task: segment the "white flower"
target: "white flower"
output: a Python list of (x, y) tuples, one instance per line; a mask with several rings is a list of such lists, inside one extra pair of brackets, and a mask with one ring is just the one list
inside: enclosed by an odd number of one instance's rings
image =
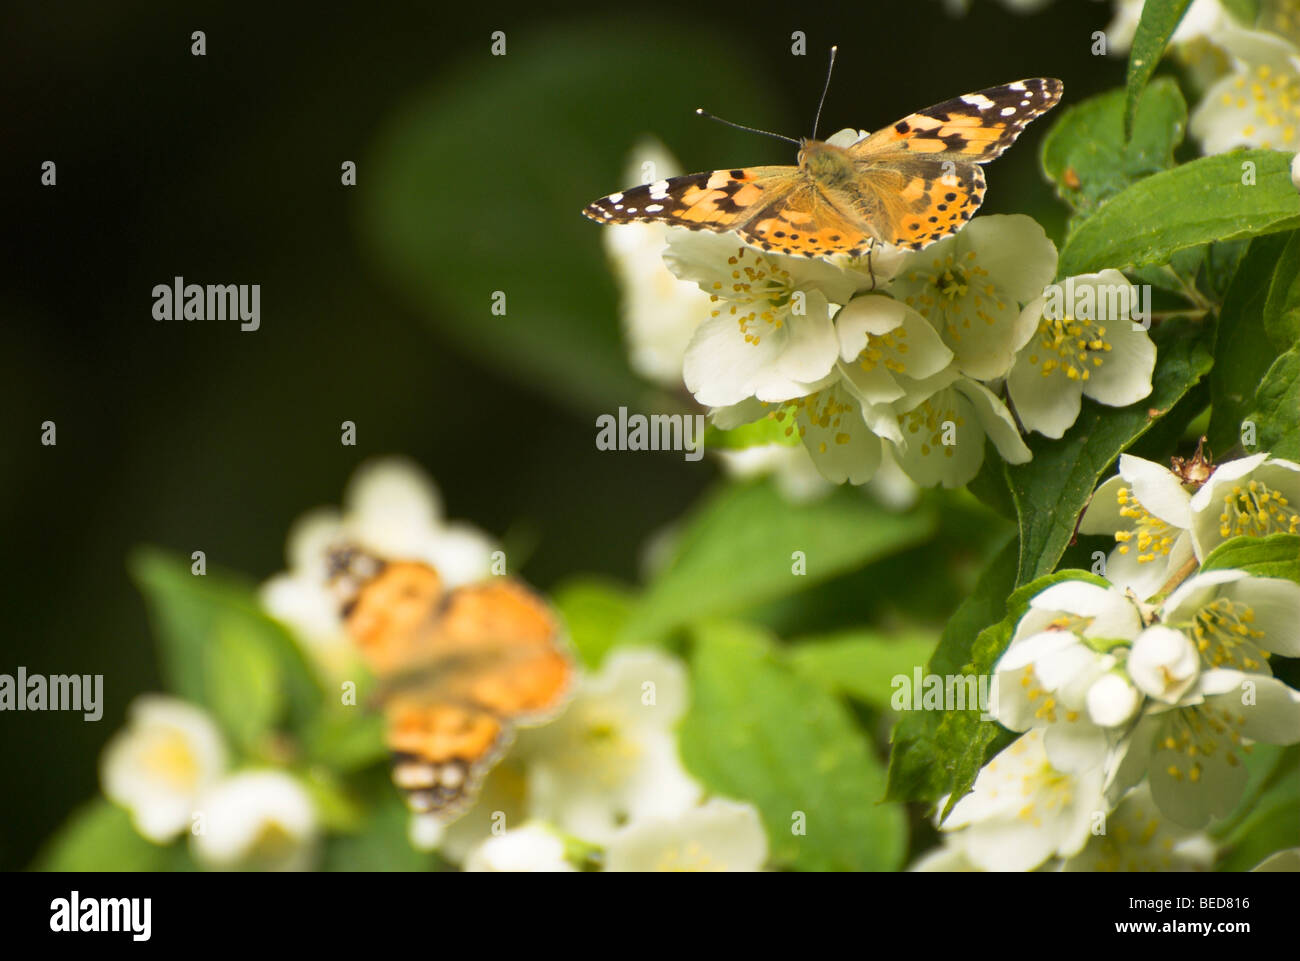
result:
[(1181, 631), (1161, 625), (1153, 625), (1142, 632), (1134, 642), (1128, 654), (1126, 668), (1135, 685), (1149, 696), (1159, 701), (1170, 704), (1177, 703), (1196, 680), (1199, 673), (1200, 658), (1193, 642)]
[(1015, 360), (1016, 352), (1033, 330), (1021, 331), (1021, 323), (1034, 323), (1034, 318), (1022, 318), (1021, 306), (1039, 297), (1056, 272), (1057, 251), (1039, 223), (1025, 215), (989, 215), (974, 219), (962, 230), (913, 255), (907, 260), (891, 286), (891, 292), (930, 322), (953, 353), (960, 373), (985, 382), (1005, 376)]
[(901, 301), (884, 295), (866, 294), (855, 298), (835, 315), (835, 327), (839, 342), (839, 368), (846, 385), (865, 407), (902, 402), (909, 405), (927, 394), (931, 379), (943, 373), (953, 359), (953, 353), (919, 313)]
[(868, 493), (885, 506), (895, 511), (904, 511), (911, 507), (919, 500), (920, 488), (903, 470), (898, 462), (896, 450), (892, 445), (885, 445), (882, 460), (877, 471), (865, 488)]
[(1189, 631), (1206, 666), (1233, 668), (1248, 672), (1270, 673), (1267, 661), (1270, 652), (1289, 657), (1300, 657), (1300, 585), (1286, 579), (1253, 577), (1237, 570), (1216, 570), (1197, 575), (1184, 582), (1164, 603), (1162, 622)]
[[(1142, 628), (1139, 612), (1117, 587), (1105, 588), (1082, 581), (1063, 581), (1044, 590), (1031, 600), (1029, 609), (1018, 623), (1009, 646), (995, 668), (997, 703), (993, 713), (999, 722), (1013, 731), (1046, 728), (1045, 748), (1054, 766), (1063, 771), (1081, 771), (1099, 765), (1104, 759), (1109, 741), (1101, 723), (1122, 713), (1124, 705), (1108, 679), (1117, 662), (1114, 655), (1094, 649), (1093, 643), (1113, 644), (1135, 638)], [(1095, 695), (1090, 692), (1097, 684), (1103, 685)]]
[(752, 396), (764, 401), (784, 401), (808, 393), (809, 386), (828, 376), (835, 364), (838, 348), (831, 306), (848, 302), (861, 279), (842, 268), (820, 260), (769, 254), (742, 245), (735, 235), (689, 232), (671, 237), (665, 261), (677, 277), (697, 283), (713, 300), (709, 318), (697, 329), (686, 352), (683, 374), (686, 385), (699, 403), (716, 408), (736, 404)]
[(883, 461), (883, 442), (875, 430), (887, 427), (896, 430), (896, 423), (888, 409), (864, 407), (845, 380), (840, 379), (794, 402), (794, 423), (804, 446), (821, 475), (834, 483), (864, 484), (874, 476)]
[(1117, 749), (1110, 765), (1108, 792), (1114, 797), (1148, 774), (1153, 798), (1164, 815), (1187, 827), (1201, 827), (1213, 817), (1225, 816), (1236, 806), (1248, 777), (1239, 752), (1249, 752), (1252, 741), (1283, 745), (1300, 742), (1300, 694), (1274, 677), (1213, 668), (1200, 674), (1198, 681), (1177, 706), (1154, 706)]
[(1210, 86), (1189, 119), (1189, 131), (1200, 143), (1205, 154), (1218, 154), (1240, 147), (1246, 147), (1295, 151), (1300, 147), (1300, 52), (1287, 40), (1270, 33), (1233, 27), (1222, 31), (1214, 39), (1233, 57), (1233, 70)]
[(616, 872), (752, 872), (761, 870), (768, 855), (767, 838), (757, 810), (750, 804), (715, 798), (673, 817), (649, 817), (634, 822), (616, 833), (606, 845), (605, 870)]
[(942, 485), (949, 488), (960, 487), (975, 477), (983, 463), (986, 437), (992, 441), (999, 454), (1008, 464), (1026, 463), (1033, 456), (1022, 440), (1013, 418), (1003, 402), (986, 387), (968, 378), (960, 377), (935, 391), (915, 405), (901, 409), (898, 419), (902, 441), (896, 441), (898, 462), (909, 477), (921, 486)]
[(1031, 599), (1030, 606), (1017, 625), (1007, 649), (995, 670), (998, 676), (997, 719), (1013, 730), (1047, 726), (1046, 747), (1056, 767), (1072, 771), (1100, 762), (1107, 739), (1098, 728), (1118, 727), (1131, 716), (1139, 699), (1123, 676), (1116, 673), (1117, 653), (1141, 633), (1142, 615), (1122, 590), (1069, 579), (1050, 586)]
[(539, 824), (528, 824), (486, 839), (469, 854), (465, 862), (464, 870), (468, 872), (572, 872), (577, 869), (565, 859), (565, 841), (544, 826)]
[(525, 733), (517, 749), (529, 765), (529, 804), (534, 816), (553, 823), (568, 834), (596, 844), (607, 842), (622, 825), (650, 816), (674, 818), (697, 803), (703, 791), (681, 765), (674, 728), (688, 705), (686, 672), (678, 660), (660, 651), (622, 648), (611, 653), (597, 674), (584, 678), (570, 706), (554, 723)]
[(493, 543), (470, 525), (444, 522), (440, 497), (431, 479), (416, 466), (400, 458), (370, 462), (358, 469), (349, 483), (342, 512), (330, 509), (315, 510), (296, 522), (288, 539), (287, 556), (289, 570), (266, 581), (261, 590), (262, 604), (274, 616), (290, 625), (318, 666), (330, 678), (347, 677), (357, 662), (355, 648), (344, 630), (337, 597), (329, 587), (328, 559), (331, 549), (348, 543), (387, 558), (424, 561), (436, 568), (446, 587), (453, 587), (489, 576)]
[(157, 843), (166, 843), (189, 827), (197, 795), (221, 776), (226, 764), (226, 750), (219, 730), (204, 711), (186, 702), (162, 695), (141, 695), (129, 706), (127, 727), (115, 734), (102, 752), (100, 774), (105, 796), (129, 810), (135, 828), (146, 838)]
[(1214, 842), (1208, 835), (1182, 827), (1162, 816), (1151, 797), (1149, 787), (1143, 783), (1128, 793), (1116, 809), (1106, 818), (1104, 833), (1092, 836), (1083, 851), (1063, 864), (1063, 871), (1137, 872), (1150, 871), (1203, 871), (1212, 868), (1217, 853)]
[(1125, 676), (1115, 671), (1111, 671), (1104, 674), (1089, 686), (1085, 699), (1088, 713), (1094, 724), (1107, 728), (1117, 728), (1127, 723), (1135, 714), (1141, 703), (1142, 695)]
[[(430, 847), (435, 847), (452, 862), (464, 864), (472, 851), (485, 840), (516, 824), (523, 825), (528, 819), (527, 765), (513, 751), (492, 769), (485, 779), (473, 804), (466, 812), (450, 824), (445, 824), (436, 837), (430, 837)], [(428, 817), (430, 815), (413, 815), (413, 820)], [(433, 821), (444, 823), (434, 816)]]
[(1079, 532), (1087, 534), (1112, 534), (1118, 543), (1107, 559), (1105, 571), (1107, 579), (1121, 587), (1132, 589), (1139, 599), (1145, 600), (1157, 593), (1193, 556), (1191, 496), (1177, 475), (1158, 464), (1127, 454), (1121, 454), (1119, 462), (1119, 474), (1100, 485), (1094, 494), (1079, 524)]
[(944, 834), (942, 843), (924, 854), (906, 869), (910, 872), (937, 873), (978, 872), (982, 870), (970, 860), (963, 845), (959, 840), (961, 832)]
[(311, 865), (318, 833), (317, 817), (310, 796), (297, 780), (284, 772), (273, 770), (258, 770), (238, 773), (217, 783), (202, 794), (196, 804), (197, 821), (190, 839), (193, 852), (199, 863), (216, 868), (239, 868), (254, 867), (266, 870), (303, 870)]
[(1204, 558), (1223, 541), (1235, 536), (1262, 536), (1273, 533), (1300, 533), (1300, 464), (1261, 453), (1219, 465), (1207, 481), (1192, 497), (1192, 533), (1199, 557)]
[(1047, 758), (1042, 730), (1033, 729), (1011, 744), (986, 765), (977, 776), (972, 792), (957, 802), (943, 826), (944, 831), (962, 829), (961, 845), (972, 863), (985, 871), (1028, 871), (1055, 856), (1071, 857), (1085, 846), (1097, 815), (1104, 812), (1101, 765), (1074, 775), (1056, 770)]
[[(710, 298), (695, 285), (676, 278), (662, 262), (670, 234), (682, 229), (659, 223), (610, 224), (601, 234), (622, 293), (622, 317), (633, 369), (639, 374), (668, 388), (681, 385), (683, 357), (695, 330), (709, 314)], [(646, 183), (682, 174), (676, 161), (658, 141), (648, 137), (634, 149), (626, 181)]]
[(1290, 166), (1291, 178), (1294, 187), (1300, 192), (1300, 153), (1297, 153), (1293, 158)]
[(1132, 321), (1132, 301), (1128, 294), (1118, 294), (1132, 289), (1127, 279), (1117, 271), (1111, 269), (1067, 279), (1062, 287), (1064, 298), (1038, 297), (1023, 311), (1021, 329), (1035, 331), (1019, 352), (1007, 380), (1010, 397), (1024, 427), (1052, 438), (1060, 438), (1079, 416), (1082, 395), (1107, 406), (1126, 406), (1149, 395), (1157, 351), (1146, 330)]
[(804, 503), (819, 499), (835, 489), (818, 471), (805, 447), (801, 444), (793, 445), (777, 443), (755, 445), (740, 449), (715, 451), (727, 475), (741, 480), (770, 476), (783, 498), (792, 503)]

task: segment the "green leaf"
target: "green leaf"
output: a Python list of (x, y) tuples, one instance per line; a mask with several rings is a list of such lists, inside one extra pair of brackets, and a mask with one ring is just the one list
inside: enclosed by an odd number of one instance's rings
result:
[(355, 872), (427, 871), (438, 867), (443, 863), (436, 855), (415, 849), (409, 840), (410, 814), (389, 782), (386, 773), (382, 779), (376, 778), (369, 786), (360, 809), (366, 813), (354, 823), (352, 833), (331, 836), (326, 844), (320, 870)]
[(1148, 0), (1143, 6), (1132, 44), (1127, 72), (1124, 120), (1124, 133), (1127, 138), (1133, 129), (1140, 96), (1159, 62), (1171, 37), (1191, 4), (1191, 0)]
[(240, 618), (222, 617), (215, 622), (209, 644), (203, 655), (210, 707), (229, 735), (247, 750), (255, 748), (260, 738), (275, 725), (283, 709), (277, 652), (261, 639), (253, 635)]
[[(890, 870), (898, 867), (906, 849), (906, 821), (899, 805), (876, 803), (885, 789), (884, 771), (846, 707), (820, 684), (791, 670), (779, 657), (768, 635), (759, 629), (734, 623), (707, 622), (695, 628), (692, 667), (692, 706), (680, 729), (681, 754), (687, 769), (713, 792), (757, 805), (768, 833), (772, 865), (803, 870)], [(791, 829), (802, 812), (807, 833), (797, 834)]]
[[(1200, 158), (1137, 182), (1115, 196), (1070, 234), (1060, 254), (1060, 276), (1072, 276), (1110, 268), (1167, 263), (1177, 251), (1211, 242), (1258, 236), (1300, 227), (1300, 197), (1290, 179), (1290, 155), (1270, 150), (1246, 150)], [(1245, 185), (1246, 164), (1253, 164), (1253, 183)]]
[[(1001, 548), (985, 568), (971, 593), (964, 598), (944, 628), (939, 644), (926, 664), (926, 674), (959, 675), (970, 659), (973, 641), (980, 631), (1005, 615), (1006, 600), (1014, 589), (1018, 555), (1018, 541), (1008, 536)], [(891, 734), (888, 799), (930, 802), (944, 794), (949, 775), (931, 762), (950, 746), (938, 741), (941, 717), (937, 712), (911, 711), (901, 715)]]
[(1015, 506), (1011, 495), (1006, 473), (1006, 463), (997, 452), (991, 440), (986, 438), (984, 460), (978, 473), (967, 485), (967, 491), (983, 504), (1003, 517), (1013, 520), (1016, 518)]
[(1219, 0), (1220, 4), (1241, 24), (1249, 27), (1255, 25), (1259, 11), (1259, 0)]
[(632, 592), (622, 585), (610, 579), (599, 577), (584, 577), (568, 581), (553, 592), (552, 599), (568, 630), (569, 637), (583, 664), (589, 668), (598, 667), (627, 622), (634, 600)]
[(365, 820), (365, 811), (359, 802), (347, 792), (335, 776), (327, 770), (319, 766), (313, 766), (297, 772), (299, 781), (311, 797), (316, 814), (323, 826), (330, 831), (347, 832), (357, 830)]
[(302, 748), (306, 756), (314, 762), (334, 771), (349, 772), (367, 767), (389, 757), (389, 752), (384, 741), (385, 722), (381, 714), (366, 711), (362, 706), (341, 706), (328, 710), (323, 710), (306, 725), (301, 735)]
[(293, 637), (259, 608), (252, 585), (211, 570), (205, 575), (193, 575), (187, 562), (151, 549), (136, 552), (130, 560), (131, 574), (146, 597), (157, 636), (162, 671), (168, 690), (211, 711), (224, 731), (247, 752), (284, 717), (298, 727), (318, 708), (323, 694)]
[(1114, 90), (1092, 98), (1068, 109), (1061, 115), (1044, 140), (1041, 155), (1043, 170), (1055, 185), (1060, 198), (1084, 216), (1135, 181), (1174, 165), (1174, 149), (1182, 142), (1188, 110), (1175, 81), (1162, 77), (1142, 94), (1132, 139), (1126, 138), (1124, 127), (1125, 91)]
[[(969, 790), (985, 761), (1016, 737), (991, 720), (982, 720), (978, 705), (974, 709), (933, 711), (916, 710), (906, 713), (895, 728), (890, 766), (890, 798), (933, 802), (949, 794), (944, 814)], [(1005, 550), (988, 570), (969, 603), (958, 610), (945, 632), (926, 672), (945, 678), (990, 676), (1033, 597), (1051, 585), (1066, 580), (1079, 580), (1105, 587), (1108, 582), (1086, 571), (1066, 570), (1043, 576), (1010, 592), (1008, 585), (1014, 554)], [(973, 626), (995, 609), (995, 621), (974, 633)]]
[(1151, 332), (1158, 351), (1152, 392), (1147, 398), (1126, 408), (1110, 408), (1085, 399), (1078, 419), (1059, 441), (1035, 435), (1028, 443), (1033, 453), (1033, 461), (1007, 468), (1019, 519), (1021, 548), (1017, 582), (1022, 584), (1051, 571), (1074, 536), (1076, 521), (1102, 476), (1123, 451), (1154, 424), (1157, 418), (1167, 412), (1211, 368), (1210, 356), (1202, 344), (1204, 332), (1196, 322), (1164, 322)]
[(787, 416), (781, 420), (766, 416), (754, 421), (729, 430), (722, 430), (710, 425), (705, 434), (705, 449), (735, 450), (774, 444), (785, 446), (796, 446), (802, 443), (796, 431), (793, 430), (793, 419)]
[(1257, 447), (1269, 451), (1275, 456), (1300, 461), (1300, 343), (1276, 359), (1265, 374), (1256, 394), (1256, 408), (1249, 418), (1257, 426)]
[(789, 642), (788, 662), (798, 673), (817, 681), (830, 691), (852, 697), (877, 708), (889, 708), (893, 691), (892, 680), (899, 675), (911, 676), (914, 668), (926, 664), (933, 653), (939, 639), (936, 633), (914, 631), (896, 634), (864, 629), (858, 629), (827, 636), (812, 637)]
[(169, 856), (169, 848), (151, 843), (136, 831), (127, 812), (102, 798), (98, 798), (77, 809), (46, 843), (33, 864), (35, 870), (59, 872), (153, 871), (166, 869)]
[(1226, 293), (1220, 314), (1215, 343), (1215, 362), (1209, 378), (1212, 408), (1208, 439), (1211, 451), (1227, 451), (1239, 442), (1243, 421), (1255, 406), (1257, 389), (1277, 354), (1265, 331), (1265, 304), (1279, 268), (1279, 257), (1288, 243), (1288, 235), (1273, 235), (1253, 240)]
[[(371, 154), (361, 161), (358, 190), (363, 236), (375, 268), (385, 274), (447, 341), (508, 375), (585, 411), (652, 402), (628, 365), (619, 319), (618, 295), (602, 247), (601, 227), (580, 215), (585, 203), (626, 186), (630, 154), (650, 130), (678, 155), (687, 172), (719, 165), (720, 156), (753, 160), (754, 141), (693, 115), (702, 96), (757, 125), (776, 118), (761, 72), (718, 37), (688, 30), (664, 47), (626, 43), (626, 22), (596, 24), (566, 23), (563, 27), (511, 35), (508, 56), (488, 57), (486, 35), (482, 47), (439, 66), (438, 78), (382, 120)], [(728, 64), (705, 79), (698, 68), (706, 62)], [(504, 313), (492, 311), (496, 291), (505, 295)]]
[[(870, 502), (854, 489), (839, 489), (819, 501), (792, 505), (785, 500), (769, 480), (723, 487), (689, 518), (672, 559), (633, 608), (619, 641), (657, 641), (686, 622), (706, 617), (735, 614), (762, 603), (771, 601), (915, 545), (930, 535), (935, 527), (935, 513), (923, 509), (900, 515)], [(806, 574), (794, 573), (798, 563), (805, 564)]]
[(1230, 852), (1216, 868), (1222, 871), (1248, 871), (1278, 850), (1295, 847), (1300, 836), (1300, 767), (1295, 766), (1300, 758), (1293, 748), (1284, 762), (1287, 769), (1256, 798), (1250, 809), (1224, 840)]
[(1279, 256), (1263, 311), (1264, 330), (1276, 349), (1283, 352), (1300, 341), (1300, 230), (1290, 234), (1285, 248)]
[(1243, 536), (1230, 539), (1214, 549), (1202, 564), (1201, 571), (1226, 569), (1239, 570), (1258, 577), (1284, 578), (1300, 583), (1300, 534), (1277, 533), (1262, 537)]

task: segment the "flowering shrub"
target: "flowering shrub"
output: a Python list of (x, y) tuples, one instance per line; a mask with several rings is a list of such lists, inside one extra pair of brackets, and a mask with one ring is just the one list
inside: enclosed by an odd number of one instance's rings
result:
[[(605, 228), (631, 368), (681, 415), (709, 418), (705, 445), (728, 479), (646, 546), (640, 584), (585, 574), (546, 587), (573, 682), (561, 707), (484, 746), (467, 764), (425, 769), (385, 739), (387, 689), (360, 652), (340, 545), (375, 564), (417, 564), (441, 591), (517, 577), (513, 548), (467, 524), (450, 521), (434, 482), (407, 460), (370, 460), (355, 473), (339, 508), (313, 512), (288, 527), (285, 569), (259, 584), (147, 549), (130, 566), (152, 614), (166, 694), (141, 695), (101, 755), (101, 796), (74, 815), (37, 862), (51, 868), (578, 871), (1294, 869), (1300, 703), (1300, 200), (1292, 154), (1300, 149), (1300, 20), (1291, 4), (1264, 1), (1248, 23), (1240, 5), (1121, 2), (1109, 34), (1112, 51), (1132, 49), (1126, 86), (1059, 108), (1041, 145), (1041, 170), (1069, 214), (1061, 232), (1025, 214), (985, 214), (927, 248), (812, 259), (759, 251), (734, 235), (641, 224)], [(403, 804), (402, 789), (465, 791), (454, 817)], [(634, 171), (678, 172), (665, 146), (647, 140), (633, 151)], [(909, 832), (908, 808), (932, 818), (936, 831)], [(844, 147), (866, 135), (846, 128), (829, 140)], [(457, 651), (458, 665), (495, 655)]]

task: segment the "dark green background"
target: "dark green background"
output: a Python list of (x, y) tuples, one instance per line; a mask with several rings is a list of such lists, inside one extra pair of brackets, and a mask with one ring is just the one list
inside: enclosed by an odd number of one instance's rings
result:
[[(393, 452), (411, 455), (437, 478), (450, 512), (506, 539), (529, 579), (545, 588), (584, 570), (634, 580), (644, 538), (681, 514), (716, 475), (716, 467), (672, 455), (599, 453), (594, 444), (596, 414), (647, 401), (623, 371), (606, 377), (617, 347), (616, 290), (603, 268), (598, 229), (577, 217), (582, 204), (622, 184), (623, 159), (639, 131), (658, 131), (690, 169), (792, 161), (789, 147), (691, 118), (694, 107), (793, 134), (808, 130), (831, 42), (841, 50), (822, 128), (877, 127), (922, 106), (992, 84), (1044, 73), (1065, 79), (1067, 104), (1121, 82), (1123, 61), (1090, 56), (1091, 34), (1109, 21), (1110, 4), (1066, 1), (1026, 18), (985, 2), (956, 22), (937, 4), (640, 4), (615, 14), (593, 5), (559, 14), (531, 4), (378, 4), (276, 9), (263, 4), (7, 3), (0, 31), (4, 244), (1, 490), (6, 634), (0, 672), (105, 674), (105, 712), (98, 725), (71, 714), (0, 714), (0, 867), (21, 867), (68, 810), (97, 791), (96, 757), (135, 694), (160, 688), (142, 601), (128, 578), (124, 558), (134, 545), (155, 544), (260, 578), (281, 569), (286, 528), (307, 507), (338, 502), (345, 480), (362, 459)], [(553, 265), (565, 294), (544, 306), (592, 339), (563, 358), (571, 373), (540, 375), (520, 355), (496, 351), (487, 298), (449, 258), (430, 257), (422, 291), (397, 281), (373, 235), (385, 230), (369, 205), (376, 140), (398, 136), (408, 103), (434, 104), (456, 119), (460, 147), (429, 168), (429, 189), (455, 202), (491, 196), (473, 223), (429, 224), (446, 239), (463, 230), (477, 262), (489, 261), (512, 296), (509, 324), (530, 324), (529, 280)], [(240, 334), (236, 322), (153, 322), (151, 288), (179, 274), (194, 282), (262, 284), (262, 330)], [(1031, 212), (1059, 231), (1060, 215), (1036, 168), (1042, 123), (990, 170), (987, 212)], [(490, 84), (489, 34), (504, 29), (513, 70), (540, 68), (509, 102), (475, 112), (476, 94)], [(357, 422), (359, 446), (340, 446), (340, 421)], [(339, 164), (359, 163), (359, 186), (340, 186)], [(57, 161), (58, 187), (39, 186), (42, 161)], [(206, 31), (207, 57), (190, 56), (190, 31)], [(790, 33), (807, 32), (808, 57), (790, 56)], [(58, 447), (40, 446), (40, 423), (57, 422)], [(564, 77), (595, 72), (604, 82), (565, 89)], [(584, 368), (605, 370), (601, 390), (585, 390)]]

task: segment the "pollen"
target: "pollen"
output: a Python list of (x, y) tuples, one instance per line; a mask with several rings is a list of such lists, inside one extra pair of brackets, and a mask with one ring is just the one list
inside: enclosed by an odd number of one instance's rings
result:
[[(1046, 357), (1041, 359), (1041, 375), (1046, 378), (1059, 370), (1069, 380), (1082, 382), (1090, 380), (1093, 369), (1103, 364), (1105, 355), (1113, 349), (1111, 343), (1105, 339), (1107, 329), (1090, 319), (1078, 319), (1068, 315), (1061, 318), (1052, 319), (1045, 317), (1041, 320), (1037, 334), (1039, 348)], [(1032, 365), (1038, 366), (1040, 362), (1039, 353), (1032, 353), (1029, 358)]]
[(1225, 538), (1244, 535), (1259, 536), (1275, 533), (1300, 533), (1300, 515), (1285, 495), (1260, 481), (1251, 479), (1246, 485), (1236, 484), (1223, 498), (1223, 508), (1220, 515), (1220, 534)]
[(1193, 617), (1192, 635), (1204, 663), (1209, 667), (1224, 667), (1256, 672), (1269, 655), (1258, 646), (1265, 634), (1252, 626), (1256, 618), (1253, 608), (1239, 601), (1220, 597), (1199, 609)]
[(1181, 531), (1148, 512), (1136, 498), (1129, 487), (1121, 487), (1116, 493), (1120, 516), (1131, 522), (1132, 526), (1129, 530), (1116, 531), (1114, 535), (1120, 554), (1129, 554), (1136, 548), (1138, 563), (1143, 564), (1167, 558)]

